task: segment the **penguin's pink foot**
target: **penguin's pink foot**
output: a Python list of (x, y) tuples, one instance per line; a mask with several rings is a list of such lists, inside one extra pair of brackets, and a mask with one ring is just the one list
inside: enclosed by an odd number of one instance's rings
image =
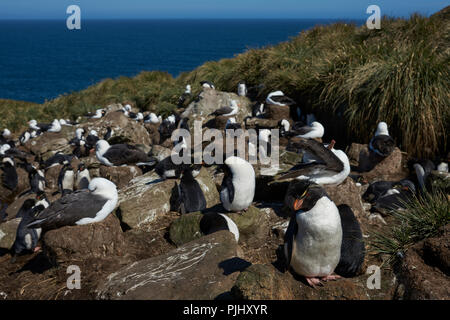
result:
[(36, 253), (40, 251), (41, 251), (41, 247), (35, 247), (33, 252)]
[(315, 286), (320, 285), (322, 285), (321, 280), (318, 278), (310, 278), (306, 277), (305, 276), (306, 280), (311, 287), (315, 288)]
[(334, 281), (342, 278), (341, 276), (337, 275), (328, 275), (328, 276), (321, 278), (321, 280), (326, 282), (327, 281)]

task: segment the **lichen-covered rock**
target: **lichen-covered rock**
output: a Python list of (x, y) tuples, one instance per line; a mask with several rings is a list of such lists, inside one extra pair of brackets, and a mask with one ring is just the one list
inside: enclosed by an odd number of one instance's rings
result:
[(183, 112), (182, 117), (189, 117), (189, 126), (193, 129), (193, 120), (202, 120), (204, 125), (209, 120), (213, 119), (213, 116), (208, 116), (213, 112), (225, 106), (231, 106), (231, 100), (235, 100), (239, 107), (239, 112), (235, 117), (238, 122), (243, 122), (246, 117), (251, 115), (251, 108), (249, 99), (245, 97), (239, 97), (237, 94), (208, 89), (204, 89), (200, 95), (200, 99), (191, 103), (185, 111)]
[(111, 181), (116, 185), (118, 189), (120, 189), (128, 185), (131, 180), (141, 175), (142, 175), (142, 171), (139, 167), (135, 166), (110, 167), (106, 166), (101, 166), (99, 172), (100, 176)]
[(194, 179), (198, 182), (206, 200), (206, 202), (207, 208), (211, 208), (220, 203), (220, 196), (215, 184), (215, 182), (212, 176), (206, 168), (202, 168), (198, 176)]
[(266, 107), (267, 112), (266, 113), (266, 117), (271, 120), (277, 121), (277, 122), (282, 120), (285, 119), (289, 119), (290, 117), (290, 107), (288, 106), (281, 106), (269, 104), (267, 104)]
[(442, 299), (446, 300), (450, 299), (450, 225), (447, 225), (443, 230), (441, 235), (422, 241), (409, 248), (401, 262), (399, 273), (399, 280), (404, 286), (404, 292), (401, 298), (406, 299), (421, 300), (425, 299), (438, 300)]
[(161, 139), (160, 134), (158, 129), (159, 129), (160, 124), (154, 124), (148, 123), (144, 125), (149, 135), (151, 142), (152, 145), (156, 145), (159, 144)]
[(65, 137), (67, 137), (66, 130), (76, 130), (70, 127), (63, 132), (55, 133), (47, 132), (27, 142), (24, 147), (29, 150), (40, 159), (45, 161), (52, 156), (58, 152), (66, 153), (70, 154), (72, 152), (72, 148), (69, 144), (69, 139)]
[(197, 239), (202, 237), (203, 235), (200, 230), (200, 222), (203, 216), (203, 214), (199, 212), (196, 212), (183, 215), (178, 219), (173, 222), (170, 227), (169, 233), (170, 239), (175, 245), (180, 246), (189, 242)]
[[(239, 242), (245, 242), (250, 245), (264, 238), (270, 233), (270, 229), (268, 225), (267, 215), (255, 207), (251, 206), (246, 212), (226, 214), (235, 222), (239, 230), (240, 236)], [(203, 236), (200, 229), (200, 221), (202, 217), (202, 213), (193, 213), (191, 214), (184, 215), (172, 224), (170, 230), (170, 239), (178, 246)]]
[(17, 229), (20, 223), (21, 219), (22, 218), (16, 218), (18, 219), (13, 219), (0, 224), (0, 249), (4, 249), (8, 250), (11, 249), (15, 241)]
[(125, 253), (123, 233), (118, 219), (112, 213), (104, 221), (97, 223), (79, 226), (70, 226), (46, 232), (43, 237), (44, 249), (53, 263), (63, 264), (78, 260), (86, 260), (90, 258), (98, 258), (116, 256), (123, 256)]
[(158, 145), (153, 145), (151, 151), (151, 155), (157, 159), (159, 161), (161, 161), (171, 156), (171, 149)]
[(290, 272), (282, 273), (272, 266), (266, 265), (252, 265), (240, 274), (235, 285), (231, 291), (233, 297), (237, 299), (252, 300), (333, 300), (366, 300), (367, 298), (363, 288), (348, 279), (342, 279), (335, 281), (325, 283), (323, 287), (314, 289), (295, 279)]
[(237, 245), (231, 233), (227, 232), (218, 232), (189, 243), (166, 254), (134, 263), (108, 276), (105, 282), (98, 287), (96, 296), (100, 299), (129, 300), (212, 300), (229, 291), (233, 285), (240, 271), (249, 264), (236, 257)]
[(109, 112), (102, 118), (98, 120), (90, 120), (82, 126), (88, 132), (91, 130), (96, 130), (100, 138), (106, 134), (108, 127), (111, 127), (114, 132), (113, 137), (121, 137), (126, 140), (135, 145), (138, 144), (149, 145), (151, 142), (150, 137), (147, 131), (143, 125), (135, 123), (137, 122), (126, 117), (121, 111), (117, 111), (113, 112)]
[(279, 128), (279, 121), (270, 119), (254, 118), (248, 118), (245, 123), (247, 129), (266, 128)]
[(246, 212), (234, 213), (227, 214), (236, 224), (238, 227), (240, 235), (240, 241), (245, 242), (250, 245), (254, 242), (258, 242), (266, 237), (271, 231), (268, 224), (267, 215), (257, 208), (251, 205)]
[(14, 219), (25, 201), (28, 199), (35, 199), (36, 195), (37, 194), (27, 194), (29, 195), (25, 195), (18, 198), (12, 203), (10, 204), (6, 210), (7, 218), (8, 219)]
[(172, 196), (172, 191), (175, 186), (175, 180), (170, 179), (166, 180), (162, 180), (156, 173), (152, 171), (144, 175), (137, 177), (129, 182), (129, 184), (119, 192), (119, 207), (117, 211), (122, 223), (133, 229), (136, 228), (145, 228), (146, 224), (151, 222), (170, 211), (171, 207), (170, 201)]
[(45, 173), (46, 187), (50, 190), (57, 190), (58, 188), (58, 180), (60, 172), (63, 167), (63, 165), (55, 165), (46, 170)]
[(344, 182), (339, 185), (335, 186), (329, 186), (331, 185), (324, 186), (325, 191), (327, 192), (330, 198), (337, 206), (345, 204), (351, 207), (356, 217), (360, 219), (362, 217), (366, 215), (362, 202), (361, 197), (361, 187), (356, 184), (351, 178), (347, 178)]

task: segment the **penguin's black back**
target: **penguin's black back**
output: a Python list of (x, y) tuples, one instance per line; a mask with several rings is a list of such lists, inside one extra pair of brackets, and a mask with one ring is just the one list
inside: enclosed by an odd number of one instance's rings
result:
[(175, 177), (179, 177), (183, 168), (183, 164), (179, 165), (174, 164), (170, 156), (169, 156), (158, 163), (155, 168), (156, 173), (161, 177), (163, 177), (164, 176), (166, 171), (174, 170), (175, 174)]
[(341, 250), (341, 257), (338, 265), (335, 270), (335, 273), (344, 277), (353, 277), (359, 274), (361, 271), (365, 255), (365, 249), (362, 232), (359, 223), (352, 210), (348, 205), (342, 205), (338, 207), (339, 213), (340, 213), (343, 236)]
[(297, 236), (298, 232), (298, 225), (296, 219), (296, 214), (294, 213), (291, 217), (288, 227), (285, 233), (284, 240), (284, 247), (285, 253), (284, 251), (285, 264), (286, 270), (288, 270), (290, 266), (290, 262), (292, 257), (293, 243), (295, 237)]
[(9, 163), (6, 163), (2, 168), (3, 172), (2, 183), (4, 187), (10, 190), (15, 190), (18, 184), (18, 177), (17, 173), (16, 168)]
[[(33, 209), (29, 209), (24, 215), (18, 227), (16, 234), (16, 238), (14, 243), (13, 248), (15, 254), (20, 254), (25, 251), (34, 249), (38, 243), (39, 237), (36, 229), (32, 229), (27, 227), (27, 226), (33, 219), (32, 215)], [(25, 239), (28, 234), (31, 238), (31, 248), (27, 248), (27, 245)]]
[(39, 175), (37, 171), (33, 172), (35, 173), (29, 173), (29, 179), (31, 190), (31, 192), (37, 193), (39, 190), (39, 184), (40, 180), (41, 180)]
[(372, 207), (374, 209), (389, 210), (404, 209), (406, 208), (406, 204), (410, 202), (414, 195), (411, 191), (403, 190), (399, 190), (400, 193), (386, 196), (379, 198)]
[(3, 204), (0, 200), (0, 223), (6, 220), (6, 219), (8, 215), (6, 212), (7, 208), (8, 208), (8, 204)]
[(369, 185), (368, 189), (367, 190), (362, 197), (364, 201), (367, 201), (372, 203), (394, 186), (395, 183), (390, 181), (378, 181)]
[(206, 208), (206, 200), (204, 196), (203, 192), (200, 186), (193, 176), (191, 171), (186, 171), (183, 175), (180, 182), (181, 199), (180, 199), (184, 207), (186, 213), (201, 211)]
[(19, 210), (16, 215), (16, 218), (23, 218), (27, 215), (28, 215), (30, 210), (34, 207), (35, 203), (35, 200), (33, 199), (26, 199)]
[(205, 213), (202, 218), (200, 222), (200, 228), (201, 232), (205, 235), (207, 235), (220, 231), (225, 230), (229, 230), (227, 222), (225, 218), (219, 214), (214, 212), (209, 212), (211, 213)]

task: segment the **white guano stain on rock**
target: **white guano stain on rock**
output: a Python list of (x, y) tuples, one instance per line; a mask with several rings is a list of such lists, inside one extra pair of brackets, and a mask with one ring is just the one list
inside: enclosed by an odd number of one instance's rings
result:
[[(117, 284), (122, 284), (126, 283), (130, 286), (122, 293), (126, 294), (150, 283), (170, 282), (176, 279), (179, 280), (183, 271), (193, 267), (201, 262), (211, 249), (220, 244), (218, 243), (208, 243), (199, 245), (184, 247), (178, 249), (161, 264), (155, 262), (144, 266), (141, 264), (142, 269), (137, 272), (132, 271), (136, 266), (137, 263), (134, 263), (119, 273), (114, 273), (108, 277), (108, 286), (113, 286)], [(126, 272), (132, 272), (129, 274)]]

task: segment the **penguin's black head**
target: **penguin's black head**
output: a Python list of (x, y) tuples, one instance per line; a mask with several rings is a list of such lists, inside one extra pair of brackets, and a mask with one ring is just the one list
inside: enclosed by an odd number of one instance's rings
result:
[(46, 196), (45, 192), (41, 191), (39, 191), (36, 196), (36, 200), (40, 201), (46, 199)]
[(295, 185), (295, 194), (294, 198), (295, 198), (294, 202), (293, 207), (295, 211), (305, 211), (303, 212), (309, 211), (316, 205), (317, 201), (324, 197), (328, 197), (328, 195), (324, 189), (320, 186), (314, 183), (312, 183), (307, 181), (303, 181)]
[(413, 182), (407, 179), (406, 179), (399, 181), (395, 186), (394, 184), (394, 188), (398, 190), (408, 191), (409, 192), (414, 193), (416, 192), (416, 188)]
[(364, 176), (360, 175), (350, 175), (350, 177), (356, 182), (354, 183), (359, 183), (363, 185), (364, 183), (364, 185), (369, 183), (367, 179)]
[(36, 201), (33, 199), (28, 199), (25, 201), (24, 202), (22, 206), (22, 209), (27, 210), (27, 211), (31, 209), (35, 204)]
[(84, 163), (80, 163), (78, 166), (78, 170), (81, 172), (85, 170), (85, 164)]

